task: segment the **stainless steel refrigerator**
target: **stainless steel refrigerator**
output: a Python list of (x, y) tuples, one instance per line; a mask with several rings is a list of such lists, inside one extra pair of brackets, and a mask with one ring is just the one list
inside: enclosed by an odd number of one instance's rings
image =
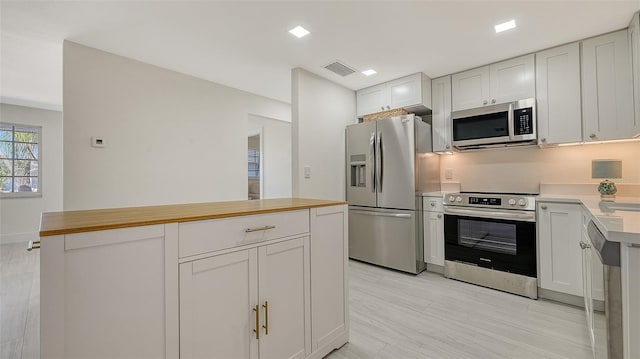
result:
[(439, 166), (439, 155), (432, 153), (431, 126), (414, 115), (405, 115), (351, 125), (346, 128), (347, 199), (349, 206), (349, 256), (355, 259), (410, 273), (419, 273), (424, 269), (423, 246), (422, 197), (423, 192), (440, 191)]

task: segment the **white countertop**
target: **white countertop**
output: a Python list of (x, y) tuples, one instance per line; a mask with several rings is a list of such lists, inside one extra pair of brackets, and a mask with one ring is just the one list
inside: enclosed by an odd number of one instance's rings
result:
[[(640, 211), (620, 210), (616, 210), (610, 211), (605, 207), (607, 202), (602, 203), (599, 196), (577, 195), (561, 195), (545, 194), (537, 197), (537, 202), (553, 202), (578, 203), (588, 210), (598, 228), (609, 241), (622, 242), (633, 244), (640, 244)], [(632, 203), (640, 205), (640, 198), (636, 197), (617, 197), (615, 203)]]

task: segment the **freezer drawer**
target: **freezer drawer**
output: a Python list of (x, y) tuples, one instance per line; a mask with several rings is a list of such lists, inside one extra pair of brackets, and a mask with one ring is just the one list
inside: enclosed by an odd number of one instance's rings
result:
[(420, 223), (417, 215), (418, 211), (382, 209), (349, 206), (349, 256), (354, 259), (394, 269), (412, 273), (419, 273), (424, 269), (423, 254), (423, 240)]

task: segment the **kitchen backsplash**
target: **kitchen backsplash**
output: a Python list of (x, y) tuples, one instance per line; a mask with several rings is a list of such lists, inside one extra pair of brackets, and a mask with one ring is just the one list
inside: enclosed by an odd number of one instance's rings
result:
[[(467, 152), (441, 156), (441, 178), (444, 187), (448, 183), (460, 183), (461, 191), (540, 193), (540, 184), (597, 184), (601, 180), (591, 179), (591, 160), (596, 159), (622, 159), (622, 178), (614, 181), (619, 184), (640, 184), (640, 141), (608, 143), (546, 148), (530, 147), (513, 147)], [(452, 178), (446, 179), (448, 169), (453, 174)]]

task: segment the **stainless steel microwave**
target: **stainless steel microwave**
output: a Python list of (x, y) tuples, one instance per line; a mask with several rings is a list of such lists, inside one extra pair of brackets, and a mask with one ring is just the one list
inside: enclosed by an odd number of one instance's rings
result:
[(452, 143), (454, 147), (461, 150), (488, 147), (497, 147), (521, 145), (535, 144), (537, 140), (535, 98), (523, 100), (452, 112)]

